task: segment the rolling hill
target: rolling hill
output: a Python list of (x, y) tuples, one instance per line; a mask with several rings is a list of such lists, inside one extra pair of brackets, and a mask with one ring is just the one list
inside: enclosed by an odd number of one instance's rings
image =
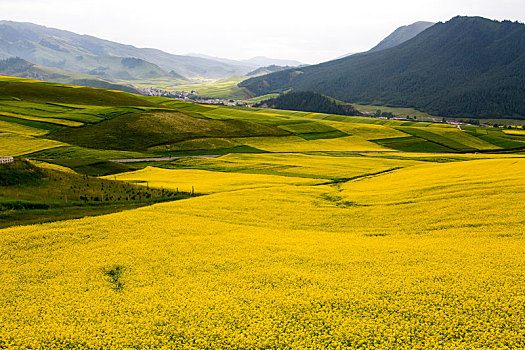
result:
[[(141, 96), (128, 93), (101, 89), (40, 82), (26, 79), (22, 79), (3, 77), (0, 80), (0, 98), (4, 103), (8, 103), (14, 100), (16, 105), (22, 106), (26, 106), (25, 103), (41, 103), (45, 105), (53, 104), (82, 105), (115, 106), (155, 107), (159, 105), (141, 97)], [(71, 106), (64, 106), (64, 108), (69, 109), (71, 115), (77, 107)], [(3, 107), (0, 111), (1, 114), (9, 113), (7, 108)], [(45, 113), (45, 108), (40, 110)]]
[[(0, 148), (3, 156), (27, 156), (42, 159), (97, 159), (101, 160), (131, 158), (164, 157), (170, 155), (215, 155), (231, 153), (292, 152), (350, 152), (371, 151), (444, 152), (453, 153), (515, 150), (525, 148), (525, 138), (520, 134), (509, 134), (498, 128), (463, 126), (461, 130), (450, 125), (340, 115), (345, 111), (328, 109), (323, 112), (297, 111), (274, 109), (200, 105), (161, 97), (146, 97), (122, 92), (42, 82), (18, 78), (0, 77)], [(293, 108), (311, 107), (301, 101), (318, 101), (309, 93), (292, 93), (270, 102), (276, 108), (292, 108), (284, 103), (294, 103)], [(334, 107), (332, 101), (321, 95), (318, 106)]]
[(525, 24), (507, 21), (499, 22), (477, 17), (456, 17), (445, 23), (438, 23), (411, 39), (393, 48), (349, 57), (312, 66), (288, 70), (246, 80), (238, 85), (260, 95), (292, 89), (298, 91), (315, 91), (346, 102), (404, 107), (412, 107), (436, 115), (455, 117), (502, 117), (525, 118), (525, 28)]
[[(203, 58), (169, 54), (160, 50), (148, 48), (139, 48), (93, 37), (88, 35), (80, 35), (72, 32), (41, 26), (36, 24), (7, 21), (0, 21), (0, 58), (4, 58), (16, 56), (36, 64), (63, 69), (79, 73), (97, 75), (102, 77), (123, 80), (132, 80), (125, 73), (132, 69), (142, 74), (134, 76), (138, 79), (149, 79), (164, 74), (176, 74), (189, 78), (198, 77), (218, 79), (236, 75), (242, 75), (254, 69), (243, 65), (234, 65)], [(141, 60), (131, 61), (132, 58)]]
[(78, 74), (56, 68), (42, 66), (36, 65), (20, 58), (15, 57), (0, 60), (0, 75), (34, 79), (43, 81), (60, 83), (115, 90), (138, 94), (140, 93), (137, 89), (127, 85), (114, 83), (89, 75)]
[(290, 66), (284, 66), (270, 65), (272, 66), (261, 67), (254, 70), (246, 74), (246, 76), (255, 76), (267, 74), (284, 70), (291, 68)]
[(263, 101), (253, 106), (260, 107), (287, 110), (302, 111), (322, 113), (333, 114), (357, 116), (361, 116), (362, 114), (350, 105), (339, 104), (330, 98), (314, 92), (291, 92)]
[[(522, 154), (494, 154), (498, 149), (525, 146), (525, 137), (506, 135), (501, 129), (435, 124), (279, 110), (198, 105), (175, 100), (10, 78), (0, 78), (0, 153), (30, 159), (30, 164), (20, 161), (0, 166), (0, 228), (0, 236), (2, 295), (0, 299), (0, 347), (67, 349), (188, 348), (199, 349), (305, 348), (332, 349), (385, 348), (522, 348), (525, 247), (523, 233), (525, 160)], [(164, 156), (162, 160), (111, 162), (106, 159), (142, 158)], [(484, 150), (491, 154), (460, 154)], [(222, 156), (186, 157), (205, 154)], [(59, 135), (65, 142), (53, 141)]]
[[(525, 186), (525, 130), (387, 119), (271, 109), (194, 104), (179, 100), (0, 76), (0, 156), (14, 156), (14, 162), (0, 165), (0, 349), (523, 349), (525, 278)], [(313, 96), (293, 93), (283, 97)]]

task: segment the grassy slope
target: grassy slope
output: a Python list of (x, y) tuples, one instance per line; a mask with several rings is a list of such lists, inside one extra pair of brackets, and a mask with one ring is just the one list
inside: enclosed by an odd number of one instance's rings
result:
[[(0, 227), (78, 218), (86, 216), (105, 214), (176, 199), (187, 198), (188, 194), (139, 187), (125, 183), (99, 179), (80, 175), (70, 172), (62, 172), (47, 166), (41, 168), (23, 161), (18, 161), (14, 163), (0, 166)], [(118, 170), (131, 170), (127, 168)]]
[(434, 119), (440, 119), (440, 117), (431, 115), (427, 113), (419, 111), (415, 109), (411, 108), (392, 107), (386, 106), (363, 105), (357, 104), (352, 104), (355, 108), (362, 112), (373, 114), (378, 110), (381, 110), (381, 112), (390, 112), (398, 116), (404, 116), (404, 117), (408, 116), (415, 117), (420, 120), (430, 121)]
[(83, 87), (77, 87), (52, 83), (39, 82), (27, 79), (15, 78), (1, 77), (0, 86), (0, 96), (4, 95), (9, 97), (26, 101), (45, 103), (59, 103), (87, 105), (118, 106), (155, 106), (155, 104), (143, 99), (136, 95), (115, 91)]
[[(407, 151), (446, 152), (458, 152), (523, 147), (525, 139), (518, 135), (506, 134), (497, 129), (471, 128), (461, 131), (447, 126), (427, 123), (395, 121), (361, 117), (350, 117), (317, 113), (251, 108), (239, 108), (199, 105), (157, 97), (144, 97), (106, 90), (73, 87), (13, 78), (1, 78), (0, 83), (0, 129), (5, 140), (16, 138), (25, 140), (17, 143), (11, 142), (3, 148), (12, 155), (24, 155), (33, 152), (30, 156), (44, 158), (100, 159), (125, 158), (140, 158), (157, 155), (180, 154), (224, 154), (232, 152), (262, 152), (357, 151), (378, 151), (391, 149)], [(60, 140), (61, 144), (48, 139)]]
[(202, 117), (193, 117), (186, 114), (168, 110), (142, 114), (137, 114), (121, 116), (90, 126), (80, 129), (63, 129), (52, 134), (51, 137), (67, 142), (74, 143), (81, 146), (103, 149), (117, 149), (122, 150), (145, 151), (150, 147), (178, 142), (190, 139), (206, 137), (233, 137), (252, 136), (285, 135), (289, 133), (275, 127), (267, 126), (240, 120), (215, 120)]

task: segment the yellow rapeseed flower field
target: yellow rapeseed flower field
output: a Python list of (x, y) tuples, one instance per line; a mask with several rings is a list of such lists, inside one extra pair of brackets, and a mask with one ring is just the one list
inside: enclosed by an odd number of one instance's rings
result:
[(10, 133), (0, 133), (0, 156), (17, 156), (29, 153), (52, 148), (62, 146), (64, 145), (64, 143), (57, 141), (25, 135)]
[[(407, 160), (372, 156), (365, 158), (282, 154), (261, 156), (260, 163), (284, 166), (289, 159), (288, 175), (248, 173), (245, 168), (256, 164), (249, 155), (232, 155), (204, 164), (215, 170), (150, 168), (116, 176), (122, 180), (148, 181), (150, 186), (182, 187), (192, 185), (206, 195), (98, 217), (0, 230), (0, 348), (157, 349), (525, 349), (525, 184), (525, 159), (519, 156), (463, 156), (463, 161), (440, 163), (413, 156)], [(316, 171), (317, 179), (306, 177)]]
[(380, 160), (357, 154), (329, 154), (333, 156), (314, 154), (241, 154), (234, 153), (216, 158), (181, 159), (177, 162), (177, 167), (184, 167), (232, 172), (259, 174), (281, 175), (295, 177), (305, 177), (331, 179), (348, 178), (386, 171), (395, 168), (405, 167), (411, 165), (420, 164), (417, 160), (410, 158), (397, 159), (395, 155)]
[(245, 189), (266, 188), (285, 184), (310, 185), (319, 183), (322, 181), (301, 178), (269, 175), (233, 173), (229, 172), (215, 172), (203, 170), (170, 170), (150, 167), (144, 169), (127, 173), (106, 176), (107, 179), (114, 179), (133, 182), (138, 182), (142, 185), (181, 191), (187, 192), (191, 192), (192, 188), (199, 193), (205, 193), (228, 192)]
[(382, 125), (376, 124), (354, 123), (341, 122), (327, 121), (323, 122), (346, 133), (350, 135), (357, 135), (362, 138), (369, 140), (382, 139), (389, 138), (406, 137), (410, 135), (389, 127)]
[(34, 136), (40, 136), (45, 134), (48, 132), (45, 130), (37, 129), (32, 127), (14, 123), (7, 122), (0, 120), (0, 133), (9, 133), (25, 135)]
[(74, 127), (76, 127), (84, 125), (83, 123), (75, 121), (64, 119), (57, 118), (41, 117), (32, 116), (24, 115), (16, 113), (13, 113), (2, 111), (2, 115), (5, 115), (11, 117), (33, 121), (44, 122), (60, 125)]
[(297, 136), (289, 136), (287, 137), (268, 137), (246, 138), (241, 138), (235, 139), (241, 143), (259, 149), (271, 152), (303, 152), (326, 151), (387, 151), (388, 149), (377, 144), (368, 141), (358, 136), (349, 136), (330, 139), (305, 140)]
[(70, 168), (63, 166), (47, 162), (35, 160), (29, 160), (30, 163), (40, 168), (52, 170), (60, 171), (62, 172), (76, 174), (76, 172)]

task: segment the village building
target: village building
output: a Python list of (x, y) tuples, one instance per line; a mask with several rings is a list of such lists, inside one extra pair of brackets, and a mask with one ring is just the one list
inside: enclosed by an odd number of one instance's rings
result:
[(0, 164), (5, 164), (12, 163), (14, 160), (14, 158), (12, 157), (0, 157)]

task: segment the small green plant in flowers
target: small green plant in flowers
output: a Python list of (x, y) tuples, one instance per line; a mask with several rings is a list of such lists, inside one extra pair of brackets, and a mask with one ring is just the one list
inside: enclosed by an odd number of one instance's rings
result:
[(103, 269), (103, 273), (107, 278), (112, 287), (115, 291), (121, 291), (124, 285), (123, 281), (122, 280), (122, 276), (124, 271), (124, 267), (121, 265), (114, 265), (114, 266), (107, 268)]

